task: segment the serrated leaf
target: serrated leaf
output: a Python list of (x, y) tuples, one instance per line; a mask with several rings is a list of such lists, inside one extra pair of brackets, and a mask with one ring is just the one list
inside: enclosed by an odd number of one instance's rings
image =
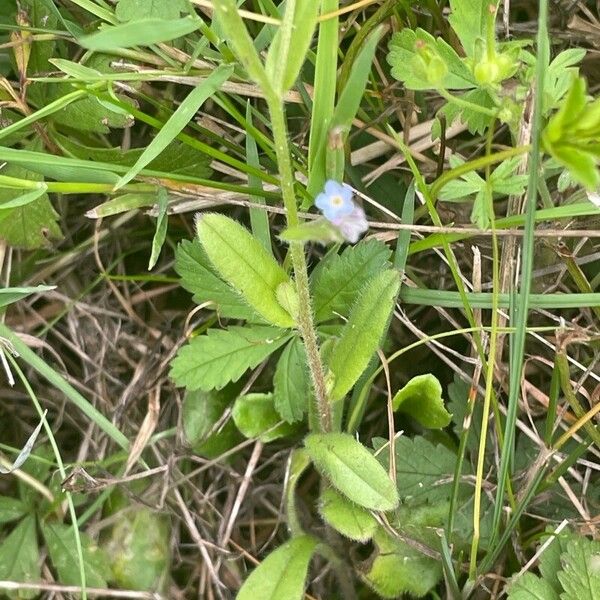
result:
[(447, 71), (445, 75), (438, 84), (446, 89), (470, 89), (478, 86), (470, 70), (452, 48), (442, 38), (435, 38), (430, 34), (422, 29), (413, 30), (406, 28), (392, 36), (389, 47), (390, 51), (387, 59), (392, 68), (392, 75), (398, 80), (403, 82), (407, 88), (415, 90), (426, 90), (435, 87), (429, 79), (427, 69), (418, 53), (418, 47), (423, 44), (445, 64)]
[(301, 420), (308, 408), (308, 404), (312, 398), (310, 376), (308, 371), (306, 353), (301, 338), (295, 337), (285, 348), (278, 362), (273, 379), (274, 389), (274, 402), (276, 410), (283, 419), (290, 423)]
[(510, 584), (508, 591), (508, 600), (559, 600), (559, 596), (549, 583), (545, 580), (531, 573), (524, 573)]
[(18, 499), (4, 496), (0, 496), (0, 523), (8, 523), (16, 520), (23, 516), (27, 510), (27, 505)]
[(296, 429), (291, 425), (282, 421), (274, 406), (273, 393), (251, 393), (237, 397), (232, 410), (232, 417), (237, 427), (246, 438), (258, 438), (264, 443), (289, 435)]
[(227, 217), (215, 213), (203, 215), (197, 222), (197, 229), (200, 241), (211, 262), (223, 279), (235, 289), (257, 313), (273, 324), (282, 327), (294, 327), (294, 321), (290, 315), (277, 301), (277, 289), (280, 284), (291, 281), (285, 271), (255, 238), (242, 225)]
[(377, 240), (368, 240), (346, 248), (341, 254), (334, 254), (329, 256), (318, 265), (313, 272), (311, 280), (311, 286), (313, 294), (315, 318), (317, 322), (333, 318), (338, 313), (347, 317), (359, 291), (370, 278), (388, 266), (391, 253), (390, 248), (385, 244)]
[[(72, 527), (58, 523), (42, 523), (42, 530), (50, 558), (54, 567), (57, 571), (61, 583), (67, 585), (80, 585), (79, 561), (75, 545)], [(99, 548), (87, 534), (80, 532), (83, 558), (87, 587), (107, 588), (107, 580), (111, 579), (111, 574), (108, 557), (104, 551)]]
[(331, 392), (331, 398), (335, 401), (342, 399), (350, 390), (366, 368), (373, 355), (377, 351), (394, 305), (400, 284), (398, 272), (391, 270), (386, 270), (371, 278), (363, 288), (351, 311), (349, 318), (341, 333), (340, 339), (333, 351), (329, 363), (329, 368), (334, 378), (333, 388)]
[(251, 320), (255, 321), (259, 319), (254, 310), (247, 305), (238, 293), (233, 290), (229, 284), (222, 280), (215, 270), (198, 239), (191, 241), (183, 240), (176, 249), (175, 270), (181, 278), (181, 285), (187, 290), (193, 294), (194, 301), (199, 304), (209, 301), (213, 302), (218, 313), (223, 317)]
[(476, 52), (476, 44), (478, 39), (485, 43), (486, 39), (487, 23), (490, 16), (490, 6), (496, 8), (498, 4), (498, 0), (450, 0), (451, 13), (448, 19), (450, 24), (458, 36), (468, 57), (474, 57)]
[(572, 538), (566, 545), (566, 550), (561, 556), (562, 570), (558, 574), (558, 578), (564, 589), (560, 600), (597, 600), (600, 596), (600, 542), (590, 540), (580, 536)]
[[(468, 131), (474, 135), (484, 133), (491, 123), (491, 117), (481, 111), (474, 110), (454, 102), (449, 102), (438, 111), (438, 115), (442, 114), (446, 116), (447, 123), (450, 125), (459, 119), (467, 125)], [(495, 109), (496, 105), (487, 88), (477, 88), (467, 91), (459, 97), (463, 100), (486, 109)]]
[(168, 580), (168, 573), (170, 562), (170, 528), (166, 517), (143, 506), (136, 506), (134, 510), (124, 510), (113, 517), (114, 523), (110, 531), (109, 538), (103, 547), (110, 559), (114, 579), (119, 586), (128, 589), (155, 592), (163, 591)]
[(121, 21), (128, 21), (146, 18), (154, 18), (166, 20), (170, 20), (179, 18), (181, 12), (186, 11), (186, 4), (184, 0), (119, 0), (115, 13), (116, 17)]
[(441, 385), (438, 379), (432, 374), (425, 374), (414, 377), (400, 390), (396, 394), (393, 399), (393, 409), (408, 414), (426, 428), (444, 428), (451, 422), (451, 414), (445, 409)]
[[(448, 498), (451, 492), (456, 456), (444, 446), (433, 444), (421, 436), (410, 439), (402, 435), (395, 442), (397, 485), (403, 501), (407, 503), (416, 504), (427, 502), (433, 503)], [(386, 469), (389, 463), (387, 447), (376, 455)], [(377, 438), (373, 440), (374, 449), (378, 450), (384, 445), (385, 440)]]
[(274, 328), (262, 326), (248, 327), (233, 326), (225, 330), (210, 329), (207, 334), (196, 337), (180, 349), (171, 365), (170, 375), (178, 386), (184, 386), (191, 391), (199, 389), (205, 390), (220, 389), (229, 383), (237, 381), (247, 370), (255, 367), (290, 339), (290, 334)]
[(305, 583), (309, 564), (317, 544), (317, 539), (307, 535), (303, 535), (294, 538), (278, 548), (267, 557), (250, 575), (236, 596), (236, 600), (303, 600)]
[(314, 33), (320, 2), (319, 0), (287, 0), (285, 4), (285, 10), (283, 19), (273, 39), (267, 55), (265, 67), (268, 76), (273, 86), (277, 92), (282, 93), (288, 90), (293, 86), (303, 64)]
[[(39, 581), (41, 577), (39, 562), (39, 553), (37, 541), (35, 516), (26, 516), (0, 544), (0, 579), (5, 580), (31, 583)], [(28, 599), (38, 597), (38, 590), (20, 590), (10, 594), (10, 598)]]
[[(540, 573), (543, 579), (552, 586), (554, 590), (559, 594), (562, 590), (562, 586), (558, 578), (558, 574), (561, 570), (561, 555), (565, 552), (567, 544), (574, 535), (569, 530), (563, 530), (559, 535), (555, 536), (550, 532), (548, 534), (554, 538), (550, 544), (544, 550), (539, 559), (539, 567)], [(546, 543), (548, 535), (541, 537), (540, 543)]]
[(386, 472), (373, 455), (351, 435), (343, 433), (327, 433), (325, 434), (310, 434), (305, 440), (305, 446), (317, 470), (330, 481), (333, 486), (350, 500), (363, 507), (374, 510), (386, 511), (394, 509), (398, 504), (399, 500), (396, 488)]
[(373, 535), (378, 526), (377, 521), (370, 512), (352, 502), (331, 488), (325, 488), (321, 494), (319, 502), (319, 512), (321, 516), (327, 524), (346, 537), (355, 541), (364, 542), (368, 541)]

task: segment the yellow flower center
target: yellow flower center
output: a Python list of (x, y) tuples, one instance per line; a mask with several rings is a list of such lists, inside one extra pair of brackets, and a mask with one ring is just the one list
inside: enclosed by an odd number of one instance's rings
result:
[(342, 197), (338, 195), (335, 195), (331, 197), (331, 204), (336, 207), (338, 207), (342, 205), (343, 203), (343, 199)]

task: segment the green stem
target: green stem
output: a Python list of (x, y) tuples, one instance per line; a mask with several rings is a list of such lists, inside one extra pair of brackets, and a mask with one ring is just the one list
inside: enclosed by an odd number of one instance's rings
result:
[(454, 95), (444, 89), (437, 89), (438, 93), (449, 102), (468, 110), (480, 113), (490, 117), (491, 118), (495, 118), (498, 110), (484, 107), (466, 100), (463, 98)]
[[(306, 260), (303, 245), (293, 241), (290, 245), (290, 251), (299, 303), (297, 319), (298, 329), (304, 342), (307, 356), (307, 360), (315, 393), (321, 430), (325, 432), (330, 431), (332, 427), (332, 415), (325, 382), (325, 377), (313, 317)], [(284, 106), (280, 97), (275, 94), (268, 94), (267, 99), (271, 119), (273, 136), (279, 169), (281, 189), (284, 206), (286, 210), (288, 227), (296, 226), (299, 222), (294, 185), (294, 178), (290, 156)]]

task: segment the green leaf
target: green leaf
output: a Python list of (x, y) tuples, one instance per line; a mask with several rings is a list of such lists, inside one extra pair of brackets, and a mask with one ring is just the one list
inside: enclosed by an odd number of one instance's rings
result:
[(600, 186), (600, 175), (596, 166), (596, 160), (594, 156), (585, 150), (569, 144), (562, 144), (553, 147), (551, 151), (552, 156), (568, 169), (573, 179), (589, 190), (594, 191)]
[(57, 286), (51, 286), (39, 285), (41, 286), (23, 287), (11, 287), (0, 289), (0, 308), (9, 305), (32, 294), (41, 293), (55, 289)]
[(0, 219), (4, 218), (13, 208), (22, 207), (36, 200), (45, 194), (47, 190), (47, 185), (44, 183), (40, 183), (40, 188), (18, 195), (12, 199), (4, 201), (0, 205)]
[(377, 521), (370, 512), (352, 502), (331, 488), (325, 488), (321, 494), (319, 502), (319, 512), (321, 516), (327, 524), (346, 537), (353, 540), (361, 542), (367, 542), (373, 535), (378, 526)]
[(114, 579), (119, 586), (128, 589), (155, 592), (163, 592), (169, 579), (170, 551), (170, 528), (166, 518), (147, 508), (139, 505), (133, 510), (124, 510), (113, 517), (115, 523), (111, 529), (109, 538), (103, 547), (110, 559)]
[(391, 314), (400, 285), (398, 273), (393, 270), (386, 270), (371, 278), (363, 288), (351, 311), (348, 321), (342, 330), (339, 342), (334, 349), (329, 364), (329, 369), (334, 378), (333, 387), (331, 397), (334, 401), (342, 399), (350, 390), (366, 368), (373, 355), (377, 350)]
[(286, 342), (291, 335), (274, 328), (261, 326), (249, 327), (235, 326), (225, 330), (210, 329), (205, 335), (194, 338), (186, 345), (181, 348), (171, 364), (170, 375), (178, 386), (184, 386), (190, 390), (202, 389), (206, 391), (222, 388), (229, 383), (237, 381), (247, 370), (255, 367)]
[(251, 573), (236, 596), (236, 600), (301, 600), (304, 596), (305, 582), (310, 561), (317, 545), (317, 539), (307, 535), (302, 535), (292, 539), (275, 550)]
[(205, 214), (197, 221), (197, 229), (200, 241), (211, 262), (225, 281), (238, 291), (250, 306), (260, 315), (275, 325), (283, 327), (294, 327), (294, 321), (290, 315), (277, 301), (277, 287), (283, 283), (290, 281), (288, 275), (260, 243), (245, 228), (235, 221), (219, 214)]
[[(19, 582), (33, 583), (41, 579), (39, 554), (37, 542), (36, 527), (36, 521), (34, 516), (26, 516), (0, 544), (0, 579)], [(28, 599), (37, 597), (39, 592), (35, 590), (21, 590), (10, 594), (10, 598)]]
[(137, 20), (115, 26), (104, 26), (96, 33), (82, 37), (78, 41), (84, 48), (97, 51), (108, 51), (120, 48), (129, 48), (135, 46), (147, 46), (176, 39), (193, 32), (198, 29), (199, 21), (189, 17), (173, 20), (166, 20), (154, 18)]
[(154, 18), (164, 20), (171, 20), (179, 18), (181, 12), (186, 11), (186, 4), (184, 0), (119, 0), (115, 13), (116, 17), (121, 21), (135, 21), (146, 18)]
[[(397, 486), (403, 501), (407, 503), (416, 504), (427, 502), (434, 503), (448, 498), (450, 494), (454, 472), (456, 457), (451, 451), (441, 444), (437, 446), (420, 436), (411, 439), (405, 436), (400, 436), (395, 442)], [(378, 452), (377, 456), (385, 468), (389, 466), (388, 447)], [(377, 437), (372, 441), (375, 449), (380, 450), (387, 441)]]
[(335, 317), (336, 313), (347, 317), (354, 302), (359, 292), (369, 279), (388, 266), (391, 253), (390, 247), (378, 240), (367, 240), (346, 248), (341, 254), (331, 254), (318, 264), (311, 277), (311, 286), (313, 297), (315, 318), (317, 322), (327, 320)]
[(531, 573), (525, 573), (512, 581), (508, 589), (508, 600), (559, 600), (559, 595), (547, 581)]
[(196, 303), (213, 302), (220, 316), (228, 318), (244, 319), (256, 321), (259, 317), (230, 286), (221, 279), (210, 262), (198, 239), (191, 241), (183, 240), (176, 249), (175, 270), (181, 278), (181, 285), (195, 296), (193, 298)]
[[(469, 132), (474, 135), (479, 134), (483, 134), (491, 124), (491, 117), (483, 112), (471, 109), (453, 102), (449, 102), (438, 111), (437, 115), (445, 115), (448, 125), (450, 125), (458, 120), (466, 124)], [(459, 96), (463, 100), (486, 109), (495, 109), (496, 105), (487, 88), (477, 88), (468, 91)]]
[(195, 453), (208, 458), (214, 458), (233, 447), (242, 439), (234, 423), (229, 418), (224, 425), (220, 422), (225, 412), (231, 403), (231, 392), (228, 390), (205, 392), (201, 390), (187, 391), (183, 400), (182, 421), (185, 438), (188, 444), (193, 447)]
[(564, 589), (560, 600), (597, 600), (600, 596), (600, 542), (579, 536), (566, 543), (566, 550), (561, 556), (562, 570), (558, 574), (558, 578)]
[[(199, 178), (208, 178), (212, 172), (206, 155), (178, 140), (175, 140), (162, 151), (158, 157), (148, 164), (146, 169), (167, 174), (187, 175)], [(55, 133), (56, 139), (61, 148), (67, 153), (79, 159), (107, 164), (115, 163), (121, 166), (128, 167), (133, 166), (143, 153), (144, 148), (137, 148), (125, 151), (118, 147), (114, 148), (88, 147), (78, 143), (72, 139)], [(111, 183), (117, 179), (111, 179)]]
[(278, 362), (273, 379), (274, 391), (274, 401), (275, 407), (281, 418), (290, 423), (301, 420), (303, 416), (307, 411), (309, 403), (312, 398), (310, 379), (304, 345), (299, 337), (295, 337), (285, 348)]
[(281, 94), (289, 90), (293, 85), (305, 60), (315, 29), (320, 0), (286, 0), (283, 20), (272, 42), (267, 55), (265, 66), (267, 74), (275, 90)]
[(168, 196), (165, 188), (159, 188), (158, 193), (158, 214), (155, 232), (153, 237), (151, 255), (149, 259), (148, 270), (150, 270), (156, 265), (163, 245), (166, 238), (168, 223), (167, 209), (168, 207)]
[(324, 434), (310, 434), (305, 440), (305, 446), (317, 470), (328, 479), (335, 488), (356, 504), (369, 509), (384, 511), (393, 510), (398, 504), (399, 500), (396, 488), (386, 472), (373, 455), (351, 435), (343, 433), (328, 433)]
[(408, 595), (420, 598), (426, 595), (442, 579), (442, 569), (440, 561), (427, 556), (410, 545), (400, 539), (393, 539), (380, 528), (374, 540), (378, 548), (377, 552), (368, 570), (361, 578), (383, 598), (396, 598)]
[[(372, 32), (364, 43), (352, 66), (351, 72), (346, 84), (339, 94), (338, 100), (331, 118), (330, 130), (336, 128), (344, 133), (343, 139), (345, 141), (358, 111), (369, 77), (373, 60), (380, 40), (383, 33), (382, 27), (378, 27)], [(316, 196), (323, 188), (326, 178), (326, 156), (327, 136), (323, 136), (318, 147), (315, 151), (314, 160), (307, 189), (311, 196)], [(305, 209), (311, 206), (312, 202), (308, 201), (302, 204)]]
[(273, 395), (269, 393), (251, 393), (237, 397), (232, 410), (232, 417), (237, 427), (246, 438), (259, 438), (264, 444), (294, 432), (294, 427), (287, 423), (282, 422), (281, 418), (275, 409)]
[(207, 78), (195, 87), (181, 103), (165, 124), (161, 128), (136, 162), (131, 168), (118, 182), (115, 187), (116, 190), (129, 182), (144, 168), (159, 156), (161, 152), (167, 148), (195, 115), (203, 103), (217, 91), (233, 72), (233, 67), (229, 65), (220, 65)]
[(27, 511), (27, 505), (20, 500), (13, 498), (4, 496), (0, 496), (0, 523), (8, 523), (16, 520), (22, 517)]
[(564, 530), (558, 535), (553, 535), (551, 531), (540, 539), (540, 543), (546, 542), (548, 537), (554, 538), (550, 544), (543, 551), (539, 559), (539, 568), (542, 578), (559, 594), (563, 589), (558, 577), (562, 567), (561, 561), (561, 557), (566, 550), (567, 543), (575, 536), (568, 530)]
[(468, 57), (474, 57), (476, 54), (476, 44), (486, 41), (487, 22), (490, 17), (490, 6), (496, 8), (498, 4), (498, 0), (450, 0), (451, 13), (448, 19), (450, 24), (458, 36)]
[[(67, 525), (47, 522), (41, 526), (50, 558), (54, 567), (58, 573), (60, 583), (67, 585), (80, 585), (79, 561), (75, 545), (72, 528)], [(99, 548), (87, 534), (80, 532), (82, 547), (83, 559), (86, 577), (86, 583), (88, 587), (94, 587), (103, 588), (107, 587), (107, 580), (111, 579), (111, 574), (108, 557), (104, 551)]]
[(400, 390), (396, 394), (393, 399), (393, 409), (408, 414), (425, 427), (432, 429), (445, 427), (451, 422), (451, 415), (445, 408), (442, 396), (442, 388), (438, 379), (433, 374), (425, 374), (414, 377)]
[[(422, 29), (413, 30), (406, 28), (392, 36), (389, 46), (390, 51), (387, 58), (388, 62), (392, 68), (392, 75), (398, 80), (403, 82), (407, 88), (415, 90), (425, 90), (440, 87), (451, 90), (468, 89), (475, 88), (477, 84), (470, 70), (452, 48), (441, 38), (435, 38), (430, 34)], [(420, 55), (423, 51), (443, 62), (447, 71), (439, 81), (432, 80), (429, 66)]]
[[(25, 204), (3, 211), (0, 220), (0, 239), (4, 241), (9, 245), (17, 248), (32, 249), (48, 246), (49, 239), (62, 239), (62, 233), (57, 223), (58, 215), (54, 210), (46, 193), (42, 193), (38, 198)], [(18, 165), (10, 164), (2, 170), (2, 175), (28, 180), (39, 181), (41, 178)], [(23, 191), (18, 189), (0, 188), (0, 206), (6, 203), (14, 202), (18, 198), (22, 198)]]

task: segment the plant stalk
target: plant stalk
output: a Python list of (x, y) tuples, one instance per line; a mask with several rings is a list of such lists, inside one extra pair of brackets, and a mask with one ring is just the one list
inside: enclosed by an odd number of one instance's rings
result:
[[(305, 345), (308, 365), (315, 393), (320, 426), (323, 432), (332, 431), (332, 413), (326, 387), (324, 369), (321, 360), (317, 336), (315, 328), (309, 286), (307, 267), (303, 244), (296, 242), (291, 242), (290, 251), (298, 298), (298, 314), (296, 315), (298, 328)], [(290, 156), (284, 106), (281, 98), (275, 94), (266, 97), (271, 118), (272, 131), (279, 168), (281, 190), (287, 217), (287, 226), (292, 227), (299, 223), (294, 186), (294, 178)]]

